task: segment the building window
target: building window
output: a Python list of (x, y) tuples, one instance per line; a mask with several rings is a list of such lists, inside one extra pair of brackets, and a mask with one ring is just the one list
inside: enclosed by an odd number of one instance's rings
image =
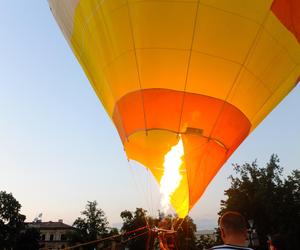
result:
[(53, 241), (54, 239), (54, 235), (52, 233), (50, 236), (50, 241)]
[(66, 239), (66, 238), (65, 234), (61, 234), (61, 241), (65, 241)]
[(45, 241), (45, 234), (42, 234), (41, 236), (41, 240), (44, 241)]

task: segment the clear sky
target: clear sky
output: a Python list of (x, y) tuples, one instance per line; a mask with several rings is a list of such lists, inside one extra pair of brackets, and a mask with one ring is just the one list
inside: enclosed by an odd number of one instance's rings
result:
[[(97, 200), (100, 206), (105, 212), (111, 224), (121, 222), (119, 215), (124, 209), (133, 210), (137, 207), (145, 207), (153, 216), (158, 208), (159, 201), (157, 186), (150, 175), (135, 163), (128, 163), (116, 130), (106, 114), (53, 18), (46, 0), (10, 0), (1, 2), (0, 30), (0, 190), (11, 192), (22, 205), (22, 211), (29, 222), (42, 211), (44, 221), (62, 219), (71, 224), (80, 214), (88, 200)], [(227, 177), (233, 173), (231, 164), (251, 161), (257, 158), (260, 165), (265, 164), (273, 152), (278, 154), (287, 175), (293, 169), (299, 169), (300, 153), (300, 92), (298, 86), (263, 122), (245, 141), (224, 166), (213, 181), (200, 201), (190, 213), (201, 229), (213, 227), (216, 223), (217, 214), (224, 191), (229, 185)]]

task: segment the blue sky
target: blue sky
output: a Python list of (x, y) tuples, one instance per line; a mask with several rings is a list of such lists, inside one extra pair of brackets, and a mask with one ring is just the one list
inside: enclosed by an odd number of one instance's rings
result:
[[(128, 163), (116, 130), (106, 114), (53, 18), (46, 1), (35, 0), (27, 1), (11, 0), (1, 2), (0, 30), (0, 189), (12, 193), (22, 205), (22, 211), (29, 221), (41, 212), (45, 221), (62, 219), (71, 224), (84, 208), (87, 200), (97, 200), (111, 223), (121, 222), (119, 215), (123, 209), (133, 210), (137, 207), (145, 207), (152, 215), (156, 214), (159, 201), (157, 187), (149, 173), (135, 163)], [(300, 124), (300, 92), (298, 86), (263, 122), (245, 141), (224, 166), (213, 181), (200, 201), (190, 214), (198, 223), (200, 228), (210, 228), (216, 223), (217, 213), (224, 190), (229, 184), (227, 178), (232, 172), (231, 164), (251, 161), (257, 158), (260, 165), (265, 164), (273, 152), (278, 154), (287, 174), (293, 169), (299, 169), (300, 153)]]

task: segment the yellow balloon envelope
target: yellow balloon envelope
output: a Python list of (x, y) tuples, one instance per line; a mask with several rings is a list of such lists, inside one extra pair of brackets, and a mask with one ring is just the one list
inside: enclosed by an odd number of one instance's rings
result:
[(49, 0), (50, 7), (59, 25), (107, 112), (116, 126), (128, 157), (141, 163), (150, 170), (159, 183), (162, 177), (164, 157), (177, 142), (180, 134), (183, 142), (184, 150), (183, 164), (181, 168), (182, 178), (179, 186), (171, 197), (171, 203), (180, 217), (184, 217), (199, 199), (212, 179), (224, 163), (248, 135), (265, 117), (296, 85), (300, 72), (300, 2), (296, 0), (180, 0)]

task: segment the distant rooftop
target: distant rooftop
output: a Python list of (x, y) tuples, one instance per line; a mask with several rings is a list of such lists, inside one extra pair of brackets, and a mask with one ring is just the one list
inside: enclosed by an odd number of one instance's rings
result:
[(196, 234), (201, 235), (211, 235), (215, 233), (215, 230), (198, 230), (196, 233)]
[(27, 223), (28, 226), (40, 229), (69, 229), (73, 228), (73, 227), (64, 223), (63, 224), (63, 220), (59, 220), (58, 222), (48, 221), (50, 222), (43, 222), (39, 220), (38, 221), (32, 222)]

